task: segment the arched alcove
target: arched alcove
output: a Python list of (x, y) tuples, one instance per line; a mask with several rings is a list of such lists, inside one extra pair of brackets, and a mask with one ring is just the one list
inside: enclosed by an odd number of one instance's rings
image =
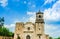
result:
[(30, 35), (28, 35), (27, 34), (26, 39), (30, 39)]
[(17, 39), (20, 39), (20, 36), (18, 34)]

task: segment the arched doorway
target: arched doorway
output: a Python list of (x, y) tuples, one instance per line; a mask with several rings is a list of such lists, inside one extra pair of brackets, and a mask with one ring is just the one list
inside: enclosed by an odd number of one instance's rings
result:
[(26, 39), (30, 39), (30, 35), (28, 35), (27, 34)]
[(17, 35), (17, 39), (20, 39), (19, 35), (18, 37)]

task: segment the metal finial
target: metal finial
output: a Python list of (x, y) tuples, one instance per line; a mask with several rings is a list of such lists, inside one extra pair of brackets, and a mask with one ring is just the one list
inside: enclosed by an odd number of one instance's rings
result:
[(40, 13), (40, 10), (39, 11)]

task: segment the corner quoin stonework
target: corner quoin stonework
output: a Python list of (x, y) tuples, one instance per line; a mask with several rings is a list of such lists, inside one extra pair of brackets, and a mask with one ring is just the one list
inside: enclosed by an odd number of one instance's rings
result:
[(14, 36), (14, 39), (19, 39), (17, 38), (22, 39), (49, 39), (49, 36), (44, 33), (44, 20), (43, 16), (44, 14), (43, 13), (39, 11), (39, 12), (36, 13), (36, 18), (35, 23), (29, 22), (24, 23), (20, 22), (17, 22), (16, 24)]

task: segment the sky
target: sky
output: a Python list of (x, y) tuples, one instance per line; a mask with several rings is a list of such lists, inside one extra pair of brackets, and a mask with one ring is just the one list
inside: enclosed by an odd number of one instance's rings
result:
[(15, 23), (18, 22), (29, 22), (27, 21), (32, 22), (34, 23), (35, 21), (36, 16), (35, 18), (36, 15), (36, 12), (40, 11), (39, 10), (44, 13), (44, 18), (45, 24), (44, 25), (45, 29), (44, 27), (45, 31), (46, 32), (44, 33), (49, 34), (49, 36), (56, 37), (60, 36), (60, 0), (0, 0), (0, 17), (4, 17), (5, 20), (4, 25), (5, 27), (9, 28), (10, 31), (14, 32), (15, 30)]

